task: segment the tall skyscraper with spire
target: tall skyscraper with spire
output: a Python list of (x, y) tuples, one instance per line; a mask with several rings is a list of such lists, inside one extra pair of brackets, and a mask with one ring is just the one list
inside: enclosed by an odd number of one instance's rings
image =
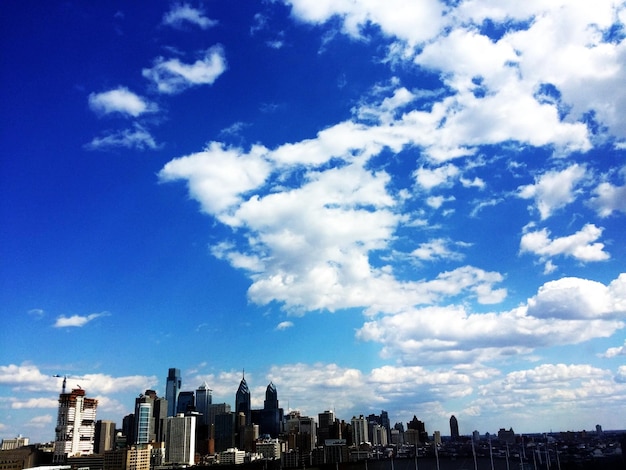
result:
[(181, 383), (181, 379), (180, 370), (176, 368), (169, 368), (168, 375), (166, 381), (166, 395), (165, 397), (168, 403), (167, 414), (168, 417), (177, 415), (176, 414), (178, 397), (180, 392), (182, 381)]
[(237, 416), (241, 413), (243, 413), (245, 417), (245, 424), (246, 426), (251, 424), (251, 397), (249, 389), (245, 379), (245, 374), (241, 381), (238, 389), (236, 393), (235, 408), (235, 412)]
[(57, 423), (55, 430), (55, 437), (53, 459), (54, 463), (64, 463), (68, 456), (85, 455), (92, 454), (94, 448), (96, 413), (98, 403), (96, 399), (86, 397), (84, 389), (74, 389), (69, 393), (65, 393), (65, 380), (62, 392), (59, 397), (59, 403)]

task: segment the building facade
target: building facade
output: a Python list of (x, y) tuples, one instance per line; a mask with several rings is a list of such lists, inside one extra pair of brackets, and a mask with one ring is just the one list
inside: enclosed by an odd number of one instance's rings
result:
[(181, 383), (182, 385), (180, 370), (176, 368), (170, 368), (168, 371), (168, 375), (166, 381), (166, 392), (165, 397), (167, 401), (167, 417), (176, 416), (177, 402), (181, 387)]
[(180, 414), (176, 416), (167, 418), (166, 431), (165, 459), (167, 464), (182, 465), (187, 465), (192, 466), (195, 462), (195, 445), (196, 423), (196, 416), (187, 416)]
[(68, 456), (91, 455), (94, 449), (96, 413), (98, 400), (86, 397), (85, 389), (73, 389), (70, 393), (61, 393), (59, 397), (59, 404), (53, 455), (53, 462), (58, 463), (65, 462)]

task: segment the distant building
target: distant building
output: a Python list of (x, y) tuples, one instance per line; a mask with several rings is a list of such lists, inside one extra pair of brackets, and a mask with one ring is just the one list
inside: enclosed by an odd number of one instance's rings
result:
[(283, 411), (279, 406), (276, 388), (272, 382), (267, 386), (263, 410), (259, 410), (259, 431), (260, 435), (268, 435), (273, 438), (277, 438), (282, 431), (281, 426), (283, 418)]
[(180, 414), (175, 417), (168, 417), (166, 423), (166, 434), (165, 459), (167, 464), (184, 465), (192, 466), (195, 462), (195, 442), (196, 420), (196, 416), (185, 416)]
[(27, 446), (29, 443), (29, 437), (23, 437), (20, 435), (15, 438), (3, 439), (0, 448), (3, 451), (16, 449), (20, 447)]
[(5, 470), (19, 470), (31, 468), (49, 464), (51, 463), (50, 453), (46, 452), (34, 445), (28, 445), (0, 451), (0, 469)]
[(179, 394), (177, 403), (176, 414), (185, 413), (189, 411), (195, 411), (195, 397), (193, 391), (181, 391)]
[(267, 459), (280, 459), (283, 448), (282, 442), (277, 439), (261, 439), (256, 442), (256, 452), (262, 456)]
[(116, 424), (112, 421), (97, 420), (95, 426), (94, 453), (98, 454), (102, 454), (106, 451), (114, 449), (116, 434)]
[(230, 448), (219, 453), (219, 458), (220, 464), (227, 465), (236, 465), (244, 463), (245, 455), (245, 451), (234, 448)]
[(515, 442), (515, 434), (512, 428), (511, 427), (508, 431), (503, 428), (501, 428), (498, 432), (498, 439), (503, 442), (505, 442), (509, 444), (514, 444)]
[(457, 418), (453, 415), (452, 415), (450, 419), (450, 435), (452, 440), (455, 441), (459, 440), (460, 436), (459, 434), (459, 430)]
[(166, 392), (165, 397), (167, 401), (167, 417), (175, 416), (176, 414), (178, 397), (180, 392), (181, 386), (181, 379), (180, 370), (176, 368), (170, 368), (168, 371), (168, 375), (166, 381)]
[(354, 416), (351, 420), (353, 440), (353, 443), (357, 446), (365, 442), (368, 442), (368, 426), (366, 418), (362, 414), (358, 418)]
[(164, 398), (159, 398), (154, 390), (146, 390), (145, 394), (141, 394), (135, 401), (135, 408), (133, 433), (134, 439), (128, 442), (136, 444), (145, 444), (164, 441), (164, 429), (168, 403)]
[(93, 453), (94, 446), (96, 413), (98, 400), (85, 397), (85, 389), (74, 389), (69, 393), (61, 393), (59, 397), (59, 403), (57, 423), (55, 430), (55, 439), (53, 457), (53, 463), (61, 463), (66, 461), (67, 457), (72, 456), (88, 455)]
[(244, 376), (243, 376), (237, 391), (236, 393), (235, 406), (235, 411), (236, 415), (243, 413), (245, 417), (245, 425), (251, 424), (251, 395), (246, 381)]
[(230, 412), (230, 406), (228, 406), (229, 411), (222, 413), (216, 414), (214, 418), (214, 447), (216, 452), (222, 452), (235, 447), (236, 420), (234, 412)]
[(433, 436), (433, 443), (436, 445), (441, 445), (442, 441), (441, 436), (441, 432), (439, 431), (434, 431)]
[(212, 403), (212, 390), (207, 386), (209, 385), (205, 382), (197, 388), (195, 395), (195, 405), (196, 411), (202, 414), (200, 421), (197, 425), (208, 425), (213, 423), (210, 423), (209, 408)]
[(298, 450), (298, 455), (301, 460), (300, 464), (304, 463), (308, 466), (310, 466), (311, 451), (315, 448), (315, 443), (317, 432), (317, 426), (315, 421), (312, 417), (303, 416), (297, 411), (293, 411), (288, 414), (285, 424), (285, 432), (287, 435), (288, 449)]

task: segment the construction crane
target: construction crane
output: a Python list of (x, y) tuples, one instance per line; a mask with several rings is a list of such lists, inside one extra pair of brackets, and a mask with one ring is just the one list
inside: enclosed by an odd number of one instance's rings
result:
[[(63, 377), (62, 388), (62, 393), (65, 394), (66, 392), (67, 379), (68, 377), (67, 375), (62, 375), (56, 374), (51, 377), (59, 378)], [(85, 378), (83, 377), (69, 377), (79, 379), (80, 378)], [(79, 385), (76, 386), (80, 389), (83, 388)]]

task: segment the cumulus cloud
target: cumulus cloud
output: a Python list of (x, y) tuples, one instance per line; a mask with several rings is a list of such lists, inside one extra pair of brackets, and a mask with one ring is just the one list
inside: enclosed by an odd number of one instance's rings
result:
[[(438, 134), (446, 137), (428, 148), (431, 158), (445, 160), (464, 153), (463, 147), (508, 141), (524, 142), (536, 146), (551, 145), (560, 152), (585, 151), (591, 148), (590, 134), (595, 131), (586, 127), (585, 118), (591, 111), (612, 135), (624, 137), (626, 92), (620, 85), (626, 80), (626, 70), (623, 66), (621, 42), (607, 40), (604, 33), (620, 26), (617, 4), (609, 0), (602, 1), (593, 9), (583, 0), (568, 2), (533, 2), (521, 7), (511, 5), (481, 4), (472, 1), (446, 6), (438, 2), (427, 2), (416, 8), (409, 2), (396, 1), (379, 5), (366, 1), (344, 2), (287, 0), (297, 20), (317, 24), (339, 20), (344, 33), (358, 39), (376, 30), (391, 40), (389, 60), (406, 62), (412, 60), (418, 65), (439, 73), (453, 94), (433, 106), (432, 115), (440, 117)], [(505, 33), (494, 40), (482, 33), (481, 28), (486, 19)], [(553, 98), (542, 92), (547, 86), (556, 91)]]
[(606, 351), (606, 352), (600, 355), (601, 357), (610, 358), (616, 357), (619, 356), (626, 356), (626, 340), (625, 340), (623, 345), (621, 346), (609, 348)]
[(528, 354), (536, 348), (579, 343), (596, 337), (607, 337), (626, 326), (626, 275), (622, 274), (607, 286), (597, 282), (574, 278), (567, 278), (547, 283), (525, 305), (509, 311), (486, 313), (472, 313), (463, 305), (435, 306), (413, 309), (368, 321), (357, 331), (357, 337), (364, 341), (373, 341), (382, 344), (382, 356), (386, 358), (397, 357), (407, 364), (426, 363), (468, 363), (479, 362), (520, 354)]
[(128, 129), (108, 133), (101, 137), (96, 137), (84, 147), (90, 150), (109, 150), (117, 148), (124, 148), (142, 150), (150, 149), (151, 150), (157, 149), (159, 146), (149, 131), (139, 124), (135, 123), (133, 127)]
[(575, 164), (562, 171), (551, 171), (545, 173), (535, 180), (534, 184), (522, 186), (518, 189), (518, 196), (525, 199), (534, 199), (542, 220), (547, 219), (556, 210), (561, 208), (574, 201), (576, 195), (574, 190), (576, 186), (584, 177), (586, 172), (584, 167)]
[[(620, 186), (611, 184), (610, 182), (603, 182), (598, 185), (594, 191), (595, 195), (589, 202), (592, 207), (596, 209), (597, 213), (602, 217), (607, 217), (616, 212), (621, 212), (626, 214), (626, 185)], [(622, 169), (620, 173), (625, 180), (626, 178), (626, 169)]]
[(88, 323), (96, 319), (101, 317), (111, 315), (107, 312), (102, 312), (100, 313), (95, 313), (83, 316), (79, 315), (75, 315), (69, 316), (62, 315), (57, 318), (53, 326), (57, 328), (72, 327), (83, 327)]
[(197, 26), (204, 30), (216, 25), (218, 22), (207, 17), (202, 9), (197, 9), (186, 3), (175, 3), (168, 12), (164, 14), (162, 21), (164, 25), (172, 26), (180, 29), (186, 22)]
[[(57, 374), (43, 373), (38, 366), (30, 364), (19, 365), (11, 364), (4, 366), (0, 366), (0, 385), (11, 387), (15, 390), (34, 392), (59, 392), (64, 377)], [(93, 394), (101, 393), (106, 394), (114, 392), (140, 390), (152, 387), (158, 383), (158, 379), (153, 376), (143, 376), (139, 375), (131, 376), (114, 377), (106, 374), (89, 374), (83, 375), (67, 374), (68, 388), (75, 387), (69, 383), (73, 381), (80, 383), (81, 387)], [(14, 402), (13, 408), (25, 408), (46, 407), (51, 403), (41, 398), (34, 398), (25, 400), (18, 400)]]
[(459, 168), (452, 164), (448, 164), (432, 169), (422, 167), (415, 171), (415, 175), (418, 185), (426, 190), (430, 190), (434, 187), (451, 184), (451, 180), (459, 175)]
[(177, 94), (193, 86), (208, 85), (212, 85), (220, 75), (226, 71), (227, 66), (224, 51), (221, 46), (217, 45), (210, 48), (203, 53), (202, 57), (191, 64), (182, 63), (178, 58), (171, 59), (167, 59), (160, 57), (155, 60), (152, 68), (146, 68), (142, 70), (143, 76), (152, 82), (160, 93), (169, 94)]
[(126, 114), (133, 117), (137, 117), (145, 113), (155, 112), (159, 109), (156, 104), (148, 102), (143, 98), (130, 91), (125, 87), (120, 87), (105, 92), (97, 93), (91, 93), (89, 96), (89, 108), (96, 113), (101, 115), (115, 113)]
[(572, 257), (582, 262), (590, 262), (603, 261), (609, 259), (610, 255), (604, 251), (604, 244), (600, 242), (596, 242), (602, 234), (603, 229), (597, 227), (593, 224), (586, 224), (581, 230), (572, 235), (551, 239), (549, 231), (545, 228), (537, 231), (528, 231), (522, 235), (520, 246), (520, 253), (528, 252), (537, 255), (543, 260), (559, 255)]

